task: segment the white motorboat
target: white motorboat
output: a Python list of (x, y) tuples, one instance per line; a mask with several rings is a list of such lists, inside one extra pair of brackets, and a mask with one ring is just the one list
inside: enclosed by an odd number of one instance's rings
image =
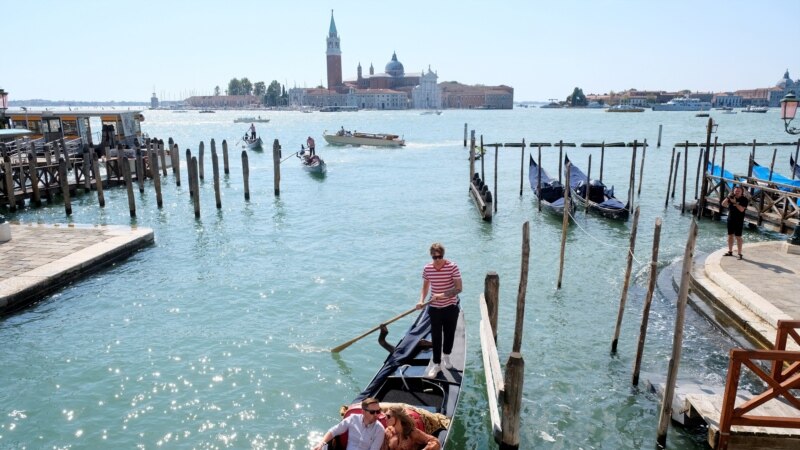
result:
[(343, 129), (333, 134), (329, 134), (326, 130), (323, 134), (324, 139), (330, 144), (337, 145), (369, 146), (386, 147), (401, 147), (405, 145), (405, 141), (397, 135), (378, 133), (373, 133), (351, 132)]
[(260, 116), (256, 117), (239, 117), (234, 119), (234, 123), (267, 123), (271, 120), (268, 118), (263, 118)]
[(632, 105), (626, 104), (619, 104), (611, 107), (606, 110), (606, 112), (644, 112), (644, 108)]
[(711, 103), (709, 102), (701, 101), (700, 99), (687, 97), (679, 97), (671, 100), (666, 103), (651, 106), (653, 111), (707, 111), (711, 109)]
[(768, 107), (761, 107), (750, 105), (748, 106), (742, 110), (742, 112), (751, 113), (765, 113), (768, 111)]

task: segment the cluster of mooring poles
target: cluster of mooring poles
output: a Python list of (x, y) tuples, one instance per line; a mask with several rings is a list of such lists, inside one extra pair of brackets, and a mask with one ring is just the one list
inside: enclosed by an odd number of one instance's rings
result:
[[(11, 152), (2, 146), (2, 164), (0, 168), (0, 205), (6, 204), (11, 213), (24, 206), (27, 198), (31, 206), (42, 206), (42, 194), (50, 204), (54, 203), (59, 193), (67, 216), (72, 215), (71, 198), (80, 192), (89, 193), (94, 189), (97, 193), (99, 207), (106, 207), (104, 189), (124, 184), (127, 193), (130, 216), (136, 218), (136, 205), (134, 191), (134, 183), (138, 186), (139, 194), (145, 194), (145, 181), (149, 178), (155, 191), (157, 207), (163, 208), (162, 181), (171, 166), (176, 186), (181, 186), (181, 163), (179, 145), (169, 138), (167, 145), (160, 139), (146, 139), (143, 147), (103, 149), (105, 174), (100, 171), (100, 161), (95, 149), (87, 146), (80, 150), (68, 149), (62, 141), (46, 144), (43, 156), (38, 156), (33, 145), (29, 152)], [(191, 149), (186, 149), (184, 165), (195, 216), (200, 218), (200, 185), (205, 179), (205, 143), (200, 141), (197, 156), (193, 155)], [(210, 140), (213, 184), (216, 208), (222, 209), (219, 160), (215, 139)], [(274, 195), (280, 196), (280, 175), (281, 147), (277, 138), (273, 144), (274, 182)], [(248, 153), (243, 149), (242, 154), (242, 178), (245, 202), (250, 200)], [(227, 140), (222, 141), (222, 159), (224, 176), (230, 175), (228, 148)]]

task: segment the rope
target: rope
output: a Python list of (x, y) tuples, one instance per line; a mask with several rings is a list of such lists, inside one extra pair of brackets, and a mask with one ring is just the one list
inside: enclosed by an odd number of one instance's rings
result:
[(627, 253), (629, 253), (633, 260), (638, 264), (643, 264), (635, 256), (635, 254), (631, 251), (630, 246), (621, 246), (607, 243), (595, 237), (584, 228), (580, 224), (576, 218), (571, 214), (573, 213), (568, 213), (570, 217), (582, 232), (600, 244), (608, 247), (622, 249), (627, 249)]

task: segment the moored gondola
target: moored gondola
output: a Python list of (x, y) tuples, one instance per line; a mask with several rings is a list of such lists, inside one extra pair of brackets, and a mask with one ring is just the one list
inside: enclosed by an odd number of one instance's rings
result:
[[(349, 407), (343, 408), (342, 415), (346, 417), (353, 413), (360, 413), (360, 403), (364, 398), (372, 397), (380, 400), (382, 410), (395, 404), (401, 404), (417, 423), (418, 428), (438, 438), (442, 449), (446, 448), (450, 431), (449, 426), (455, 416), (461, 391), (466, 357), (466, 338), (463, 310), (459, 314), (453, 349), (451, 355), (452, 369), (442, 369), (434, 379), (423, 376), (432, 364), (433, 352), (429, 345), (424, 345), (431, 340), (431, 328), (428, 313), (423, 310), (368, 385), (353, 401)], [(345, 449), (346, 441), (338, 436), (328, 449)], [(378, 418), (385, 424), (383, 414)]]
[[(624, 204), (614, 196), (614, 190), (613, 186), (609, 189), (603, 183), (598, 180), (589, 180), (587, 176), (576, 166), (572, 164), (570, 170), (570, 178), (569, 182), (571, 191), (571, 197), (576, 203), (592, 212), (600, 215), (604, 217), (624, 221), (628, 219), (630, 211), (630, 204)], [(570, 163), (569, 159), (565, 155), (565, 164)], [(586, 194), (588, 187), (588, 199)]]
[(796, 162), (792, 156), (790, 156), (790, 166), (792, 169), (794, 176), (795, 179), (800, 179), (800, 163), (799, 165), (797, 160)]

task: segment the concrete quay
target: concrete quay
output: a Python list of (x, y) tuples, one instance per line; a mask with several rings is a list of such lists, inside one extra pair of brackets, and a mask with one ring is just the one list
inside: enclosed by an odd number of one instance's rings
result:
[(111, 262), (125, 258), (139, 249), (152, 244), (154, 240), (153, 229), (122, 226), (11, 224), (11, 240), (0, 243), (0, 316), (4, 315), (41, 300), (47, 294), (87, 274), (107, 267)]
[[(800, 253), (790, 252), (797, 249), (783, 241), (744, 244), (743, 248), (743, 259), (739, 260), (734, 249), (734, 256), (724, 256), (727, 249), (723, 248), (704, 257), (696, 258), (690, 284), (694, 305), (711, 320), (718, 324), (724, 331), (731, 331), (733, 335), (744, 336), (754, 348), (768, 349), (774, 346), (778, 320), (800, 320)], [(787, 350), (800, 350), (797, 345), (789, 345)]]

